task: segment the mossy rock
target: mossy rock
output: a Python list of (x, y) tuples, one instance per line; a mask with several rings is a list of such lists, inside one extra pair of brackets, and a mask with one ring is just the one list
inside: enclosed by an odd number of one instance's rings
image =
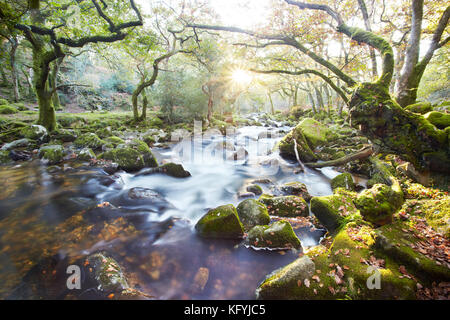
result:
[(354, 191), (356, 187), (351, 174), (349, 173), (342, 173), (335, 177), (331, 180), (331, 186), (333, 190), (334, 190), (338, 188), (343, 188), (352, 191)]
[(116, 147), (121, 144), (125, 143), (126, 142), (122, 139), (116, 136), (110, 136), (104, 139), (107, 143), (108, 143), (112, 144), (115, 148)]
[(266, 225), (270, 223), (270, 217), (267, 210), (266, 206), (260, 202), (254, 199), (246, 199), (237, 205), (237, 210), (239, 218), (243, 225), (246, 230), (248, 230), (257, 225)]
[(170, 176), (178, 178), (184, 178), (189, 177), (191, 176), (190, 172), (185, 170), (181, 164), (169, 163), (167, 163), (163, 165), (158, 168), (161, 168), (162, 172)]
[(290, 159), (296, 159), (295, 148), (295, 141), (297, 144), (297, 152), (299, 157), (301, 161), (308, 162), (316, 161), (317, 157), (311, 149), (302, 131), (297, 127), (292, 130), (285, 136), (279, 141), (278, 146), (281, 156)]
[(39, 150), (38, 155), (41, 160), (42, 161), (47, 164), (52, 165), (60, 163), (63, 160), (64, 156), (64, 148), (60, 145), (45, 145), (47, 146), (42, 146)]
[(145, 167), (145, 163), (142, 155), (136, 150), (129, 147), (124, 147), (106, 151), (102, 156), (103, 159), (112, 161), (118, 164), (119, 168), (128, 172), (135, 172), (140, 170)]
[(397, 221), (395, 223), (383, 226), (376, 230), (376, 237), (375, 248), (379, 251), (384, 253), (401, 264), (405, 266), (408, 271), (414, 273), (419, 278), (429, 284), (433, 282), (450, 282), (450, 268), (444, 265), (438, 265), (435, 260), (431, 259), (425, 255), (414, 249), (411, 246), (419, 242), (421, 240), (413, 233), (417, 231), (409, 231), (409, 226), (407, 222)]
[(15, 114), (19, 112), (15, 107), (5, 104), (1, 105), (0, 106), (0, 114)]
[(270, 215), (282, 217), (296, 217), (300, 216), (305, 217), (309, 215), (309, 210), (308, 206), (306, 202), (303, 198), (296, 196), (289, 196), (267, 197), (263, 195), (257, 200), (266, 205), (266, 206)]
[(440, 112), (436, 111), (432, 111), (424, 115), (425, 120), (426, 119), (435, 126), (440, 129), (446, 129), (444, 128), (450, 127), (450, 114)]
[(250, 184), (252, 185), (248, 185), (246, 188), (247, 191), (252, 193), (256, 195), (261, 195), (263, 192), (262, 188), (259, 185), (255, 184)]
[(343, 224), (345, 220), (359, 214), (357, 208), (353, 202), (353, 198), (351, 195), (347, 195), (340, 193), (327, 196), (313, 197), (310, 203), (312, 213), (316, 216), (319, 221), (331, 232), (333, 232), (340, 228)]
[(289, 195), (293, 195), (301, 197), (306, 201), (310, 201), (312, 197), (309, 193), (305, 184), (297, 181), (292, 181), (294, 182), (289, 182), (284, 184), (281, 186), (281, 190), (284, 194)]
[(248, 233), (247, 243), (252, 246), (258, 248), (281, 249), (279, 250), (288, 249), (297, 249), (301, 248), (301, 243), (299, 239), (296, 235), (292, 227), (288, 221), (281, 220), (269, 225), (258, 225), (252, 228)]
[(131, 142), (126, 145), (126, 146), (135, 150), (141, 155), (144, 162), (145, 167), (157, 167), (158, 163), (151, 150), (148, 145), (144, 142), (140, 140), (134, 138)]
[(153, 134), (147, 134), (142, 137), (143, 141), (149, 146), (151, 146), (157, 142), (157, 140)]
[(77, 159), (83, 161), (89, 161), (92, 159), (96, 159), (96, 156), (92, 149), (88, 148), (84, 148), (80, 150), (77, 156)]
[(41, 143), (50, 141), (50, 137), (45, 127), (44, 127), (40, 125), (30, 125), (32, 126), (25, 127), (21, 129), (21, 135), (25, 138), (29, 139), (34, 140)]
[(317, 121), (311, 118), (305, 118), (300, 122), (296, 128), (297, 130), (301, 130), (304, 135), (309, 143), (310, 149), (314, 149), (319, 146), (324, 145), (335, 136), (332, 133), (328, 128), (328, 127)]
[(34, 141), (31, 140), (26, 138), (24, 138), (22, 139), (14, 140), (14, 141), (4, 144), (1, 148), (1, 150), (11, 150), (19, 148), (33, 148), (35, 145)]
[(104, 293), (120, 293), (124, 290), (129, 288), (128, 282), (119, 265), (113, 258), (106, 255), (102, 253), (98, 253), (89, 256), (86, 260), (87, 264), (94, 271), (88, 275), (93, 276), (95, 280), (98, 284), (97, 289)]
[(243, 238), (244, 232), (244, 228), (238, 216), (236, 209), (233, 205), (229, 204), (230, 205), (223, 205), (209, 211), (198, 221), (195, 227), (196, 231), (201, 237), (210, 238), (239, 239)]
[(376, 184), (370, 189), (366, 189), (360, 193), (355, 201), (355, 205), (360, 211), (361, 215), (365, 220), (375, 224), (376, 225), (383, 225), (391, 222), (393, 213), (400, 208), (403, 203), (403, 193), (399, 185), (394, 185), (390, 187), (384, 184)]
[[(351, 299), (355, 300), (378, 299), (415, 299), (416, 282), (405, 277), (399, 270), (399, 264), (394, 260), (381, 254), (373, 257), (377, 259), (383, 259), (384, 265), (377, 268), (381, 287), (369, 289), (368, 284), (369, 278), (376, 271), (364, 262), (371, 261), (373, 256), (372, 247), (363, 241), (352, 239), (360, 239), (359, 235), (354, 233), (356, 225), (346, 225), (336, 236), (330, 249), (320, 246), (315, 250), (308, 251), (301, 262), (297, 260), (283, 268), (277, 270), (268, 276), (257, 289), (257, 299), (312, 300), (334, 300)], [(364, 227), (366, 237), (371, 240), (370, 243), (374, 243), (374, 233), (372, 228), (359, 226), (359, 234)]]
[(79, 134), (79, 132), (74, 130), (60, 128), (56, 130), (51, 133), (51, 137), (54, 139), (60, 140), (63, 142), (72, 142), (76, 140)]
[(5, 150), (0, 150), (0, 165), (8, 165), (13, 163), (13, 162), (9, 155), (9, 151)]
[(6, 99), (2, 98), (0, 98), (0, 105), (8, 105), (9, 103)]
[(81, 135), (74, 141), (74, 145), (81, 148), (86, 147), (95, 150), (101, 149), (101, 148), (105, 143), (105, 141), (100, 139), (95, 133), (86, 133)]
[(425, 114), (433, 110), (432, 106), (430, 102), (419, 102), (414, 104), (406, 106), (405, 109), (411, 112), (422, 114)]

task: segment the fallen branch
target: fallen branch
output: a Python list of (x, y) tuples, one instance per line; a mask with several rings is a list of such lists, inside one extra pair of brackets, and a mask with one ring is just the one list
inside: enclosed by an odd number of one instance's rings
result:
[(367, 158), (372, 155), (374, 151), (372, 147), (373, 146), (366, 146), (357, 152), (334, 160), (326, 161), (318, 163), (306, 163), (305, 165), (312, 168), (320, 168), (332, 166), (337, 166), (342, 165), (355, 160), (359, 160)]
[(294, 143), (294, 150), (296, 157), (297, 160), (303, 172), (305, 172), (305, 168), (299, 157), (298, 151), (297, 148), (297, 143), (296, 139), (293, 139)]

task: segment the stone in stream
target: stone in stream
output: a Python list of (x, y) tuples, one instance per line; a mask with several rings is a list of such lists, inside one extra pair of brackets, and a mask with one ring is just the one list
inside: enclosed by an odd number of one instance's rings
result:
[(353, 201), (356, 197), (356, 195), (345, 191), (344, 189), (336, 189), (337, 193), (329, 196), (312, 197), (310, 204), (312, 212), (323, 225), (331, 232), (337, 230), (343, 223), (346, 217), (357, 213), (358, 211)]
[(50, 137), (45, 127), (44, 127), (40, 125), (30, 125), (32, 126), (25, 127), (21, 129), (21, 135), (25, 138), (30, 139), (36, 141), (40, 143), (48, 142), (50, 139)]
[(267, 225), (270, 221), (270, 217), (267, 210), (266, 206), (258, 201), (254, 199), (248, 199), (241, 202), (237, 207), (237, 212), (240, 220), (244, 226), (245, 229), (248, 230), (257, 225)]
[(24, 150), (12, 150), (10, 151), (9, 152), (9, 156), (12, 160), (17, 161), (26, 161), (30, 160), (32, 156), (31, 153), (31, 152)]
[(204, 267), (200, 267), (194, 277), (193, 282), (191, 286), (191, 291), (194, 293), (199, 293), (203, 291), (208, 281), (209, 277), (209, 269)]
[(185, 170), (181, 164), (177, 164), (170, 162), (155, 168), (147, 168), (139, 172), (136, 176), (150, 175), (153, 174), (160, 173), (168, 175), (177, 178), (183, 178), (190, 177), (191, 175), (189, 171)]
[(244, 227), (240, 220), (235, 207), (232, 204), (220, 206), (214, 209), (209, 210), (197, 223), (195, 227), (196, 231), (201, 237), (210, 238), (239, 239), (243, 238), (244, 232)]
[(351, 191), (354, 191), (356, 187), (351, 174), (349, 173), (342, 173), (335, 177), (331, 180), (331, 186), (333, 190), (340, 187)]
[(305, 201), (310, 201), (311, 197), (309, 193), (305, 184), (297, 181), (292, 181), (294, 182), (289, 182), (284, 184), (281, 186), (281, 190), (284, 194), (289, 195), (293, 195), (302, 197)]
[(86, 133), (81, 135), (74, 141), (74, 145), (81, 148), (84, 147), (92, 148), (94, 150), (100, 150), (105, 143), (106, 142), (102, 140), (94, 133)]
[(64, 156), (64, 148), (60, 145), (46, 145), (48, 146), (44, 146), (39, 149), (38, 155), (42, 162), (47, 163), (45, 164), (53, 165), (59, 163), (63, 160)]
[(165, 210), (169, 208), (173, 208), (173, 205), (169, 202), (160, 194), (154, 190), (148, 188), (136, 187), (128, 190), (128, 192), (122, 195), (119, 199), (118, 205), (129, 207), (144, 207), (150, 210), (158, 212)]
[(15, 140), (9, 143), (4, 144), (1, 149), (2, 150), (7, 151), (18, 148), (25, 148), (29, 147), (32, 143), (32, 141), (31, 140), (27, 138), (22, 138), (24, 139)]
[(315, 270), (315, 265), (309, 256), (304, 256), (297, 259), (293, 262), (282, 268), (276, 270), (266, 278), (256, 291), (256, 295), (257, 299), (294, 299), (296, 295), (291, 292), (297, 289), (300, 283), (304, 283), (306, 279), (310, 279), (314, 274)]
[(253, 193), (255, 195), (261, 195), (263, 192), (262, 188), (260, 186), (256, 184), (253, 184), (248, 186), (247, 185), (246, 190), (249, 192)]
[(300, 241), (294, 232), (292, 227), (288, 221), (281, 220), (274, 223), (270, 225), (259, 225), (254, 227), (248, 232), (248, 236), (247, 241), (249, 245), (260, 248), (281, 249), (291, 249), (293, 248), (298, 249), (302, 246)]
[(0, 150), (0, 165), (4, 165), (11, 164), (12, 162), (12, 160), (9, 155), (10, 153), (9, 151), (5, 150)]
[(119, 168), (124, 170), (128, 172), (135, 172), (140, 170), (145, 167), (157, 167), (158, 165), (156, 159), (152, 153), (150, 149), (145, 142), (135, 139), (127, 144), (122, 144), (118, 146), (114, 149), (107, 151), (103, 154), (102, 158), (106, 160), (110, 160), (118, 164)]
[(308, 206), (306, 202), (303, 198), (296, 196), (281, 196), (275, 197), (268, 195), (264, 194), (257, 200), (266, 205), (270, 215), (282, 217), (296, 217), (300, 216), (305, 217), (309, 215), (309, 210)]
[(91, 148), (85, 148), (81, 149), (77, 156), (77, 159), (80, 160), (85, 161), (89, 161), (92, 159), (96, 159), (95, 153), (93, 152)]

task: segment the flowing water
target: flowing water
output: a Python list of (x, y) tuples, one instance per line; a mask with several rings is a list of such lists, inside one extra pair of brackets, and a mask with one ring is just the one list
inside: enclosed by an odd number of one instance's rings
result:
[[(215, 132), (183, 140), (167, 149), (153, 149), (159, 162), (174, 161), (182, 164), (192, 175), (187, 178), (175, 178), (162, 174), (143, 175), (118, 172), (110, 176), (101, 169), (69, 162), (59, 167), (46, 167), (34, 161), (0, 169), (3, 190), (0, 194), (0, 298), (97, 298), (90, 288), (83, 288), (75, 294), (66, 290), (66, 264), (82, 261), (83, 257), (93, 252), (102, 251), (115, 258), (126, 274), (130, 285), (158, 299), (254, 299), (256, 286), (272, 271), (287, 264), (300, 255), (301, 251), (272, 251), (249, 248), (239, 241), (202, 239), (195, 234), (194, 225), (208, 209), (231, 203), (236, 206), (242, 199), (237, 195), (245, 191), (245, 186), (255, 181), (268, 193), (281, 194), (278, 187), (286, 182), (297, 181), (305, 183), (312, 196), (332, 194), (328, 180), (339, 173), (327, 169), (297, 173), (299, 164), (282, 159), (277, 152), (271, 152), (276, 143), (289, 127), (270, 128), (268, 136), (264, 134), (268, 128), (254, 126), (241, 128), (226, 138)], [(295, 231), (302, 242), (303, 250), (318, 244), (325, 233), (323, 229), (316, 228), (306, 219), (290, 219)], [(234, 153), (216, 147), (225, 143), (231, 149), (245, 148), (249, 154), (240, 153), (239, 160), (227, 160)], [(199, 270), (207, 271), (207, 280), (203, 290), (198, 290)]]

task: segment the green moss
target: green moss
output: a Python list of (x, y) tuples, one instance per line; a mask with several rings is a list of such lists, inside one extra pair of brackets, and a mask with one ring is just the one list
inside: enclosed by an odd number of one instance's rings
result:
[(257, 225), (265, 225), (270, 223), (270, 217), (267, 210), (266, 206), (258, 201), (253, 199), (246, 199), (237, 205), (237, 210), (239, 218), (246, 230), (248, 230)]
[(248, 232), (248, 236), (247, 241), (249, 245), (260, 248), (281, 249), (289, 249), (293, 248), (298, 249), (301, 247), (301, 243), (294, 231), (292, 227), (288, 221), (281, 220), (269, 225), (264, 226), (260, 225), (254, 227)]
[(283, 192), (288, 195), (294, 195), (302, 197), (306, 201), (310, 201), (311, 197), (309, 193), (305, 184), (297, 181), (292, 181), (294, 182), (289, 182), (282, 185), (281, 190)]
[(6, 99), (0, 98), (0, 105), (8, 105), (9, 103)]
[(305, 137), (308, 142), (311, 149), (315, 149), (318, 146), (326, 144), (328, 140), (332, 139), (334, 136), (330, 130), (326, 126), (315, 120), (311, 118), (305, 118), (300, 122), (296, 128), (296, 130), (301, 130)]
[(51, 133), (51, 137), (54, 139), (60, 140), (64, 142), (71, 142), (75, 141), (79, 134), (79, 132), (75, 130), (66, 129), (62, 129), (60, 128), (56, 130), (55, 130)]
[(255, 194), (256, 195), (261, 195), (263, 192), (262, 188), (258, 185), (254, 184), (247, 186), (246, 190), (249, 192), (251, 192)]
[(158, 165), (157, 161), (150, 149), (146, 143), (142, 141), (137, 139), (133, 139), (127, 146), (135, 150), (142, 156), (144, 163), (146, 167), (157, 167)]
[(309, 210), (308, 206), (306, 202), (303, 198), (296, 196), (290, 196), (268, 197), (263, 195), (257, 200), (266, 205), (266, 206), (270, 215), (278, 216), (283, 217), (294, 217), (301, 216), (305, 217), (309, 215)]
[(59, 163), (63, 160), (64, 154), (64, 150), (62, 146), (58, 145), (48, 145), (40, 148), (38, 154), (40, 159), (44, 162), (50, 165), (53, 165)]
[(360, 193), (355, 201), (356, 206), (365, 220), (378, 225), (382, 225), (391, 222), (393, 213), (400, 208), (403, 202), (403, 193), (397, 183), (391, 187), (383, 184), (375, 184), (371, 189), (367, 189)]
[(281, 156), (293, 159), (296, 159), (295, 148), (295, 144), (294, 139), (297, 144), (297, 150), (300, 160), (307, 162), (318, 160), (316, 156), (309, 145), (302, 131), (297, 127), (292, 130), (284, 137), (279, 141), (278, 146)]
[(78, 160), (87, 161), (91, 161), (89, 160), (94, 159), (96, 158), (95, 153), (91, 150), (93, 149), (88, 148), (84, 148), (78, 153), (77, 158)]
[[(313, 197), (310, 203), (312, 212), (319, 220), (330, 232), (334, 232), (342, 226), (344, 222), (353, 216), (358, 215), (358, 211), (353, 202), (353, 195), (347, 195), (339, 193), (334, 195), (317, 197)], [(339, 191), (341, 190), (337, 189)]]
[(14, 114), (19, 112), (15, 107), (8, 105), (0, 105), (0, 114)]
[(38, 141), (41, 142), (48, 142), (49, 140), (49, 136), (47, 131), (46, 128), (40, 125), (30, 125), (32, 126), (27, 126), (21, 129), (20, 134), (25, 138)]
[(92, 133), (86, 133), (81, 135), (74, 141), (74, 145), (77, 147), (84, 147), (91, 148), (95, 150), (101, 149), (101, 148), (105, 143), (105, 141), (100, 139), (96, 134)]
[(446, 129), (444, 128), (450, 127), (450, 116), (449, 114), (436, 111), (432, 111), (425, 114), (424, 117), (426, 119), (435, 126), (440, 129)]
[(349, 173), (342, 173), (337, 176), (331, 180), (331, 186), (333, 190), (340, 187), (340, 188), (344, 188), (352, 191), (355, 190), (355, 186), (352, 175)]
[(182, 165), (173, 163), (166, 163), (160, 167), (164, 173), (173, 177), (179, 178), (183, 178), (190, 177), (191, 175), (189, 172), (184, 169)]
[(233, 205), (229, 204), (230, 205), (223, 205), (209, 211), (198, 221), (195, 227), (196, 230), (199, 235), (206, 238), (215, 238), (238, 239), (242, 238), (244, 234), (244, 228), (238, 216), (236, 209)]
[(141, 154), (137, 151), (131, 148), (127, 147), (122, 147), (124, 148), (119, 148), (107, 151), (103, 154), (102, 158), (106, 160), (110, 160), (118, 164), (119, 168), (124, 170), (128, 172), (133, 172), (138, 171), (145, 166), (144, 160)]
[(11, 158), (9, 156), (9, 151), (5, 150), (0, 150), (0, 165), (7, 165), (12, 163), (13, 162)]
[(109, 143), (113, 145), (115, 147), (121, 144), (125, 143), (126, 142), (122, 139), (116, 136), (110, 136), (104, 139), (104, 140)]
[(428, 112), (432, 111), (432, 106), (430, 102), (419, 102), (405, 107), (405, 109), (412, 112), (421, 114), (425, 114)]

